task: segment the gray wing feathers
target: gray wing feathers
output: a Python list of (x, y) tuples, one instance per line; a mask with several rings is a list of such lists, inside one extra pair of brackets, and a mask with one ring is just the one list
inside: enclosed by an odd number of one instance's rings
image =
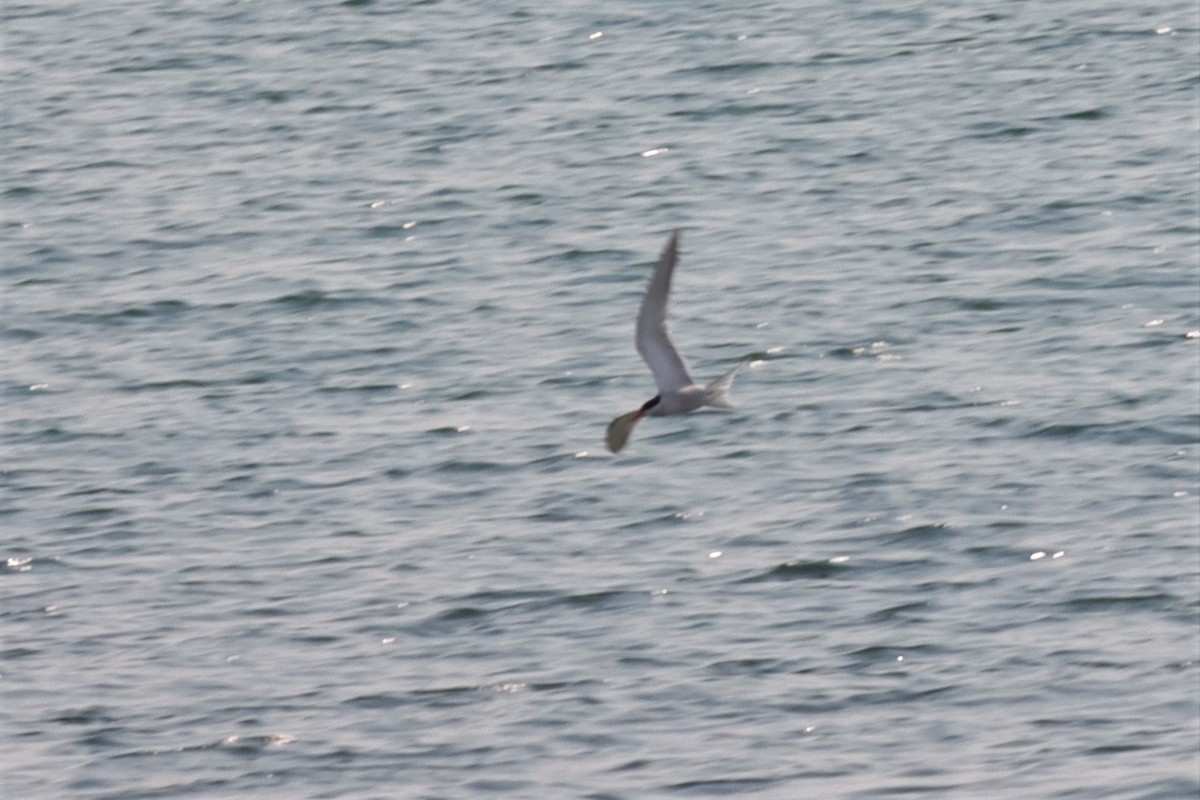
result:
[(637, 350), (649, 367), (661, 391), (677, 391), (692, 384), (687, 368), (668, 336), (666, 325), (667, 307), (673, 271), (677, 260), (678, 242), (679, 235), (677, 230), (671, 236), (661, 254), (638, 313), (635, 342)]

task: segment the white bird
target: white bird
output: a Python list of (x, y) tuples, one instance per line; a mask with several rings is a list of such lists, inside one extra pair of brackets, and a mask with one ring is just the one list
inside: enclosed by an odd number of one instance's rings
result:
[(694, 384), (685, 364), (668, 336), (666, 325), (667, 306), (673, 271), (677, 261), (679, 232), (675, 231), (670, 237), (659, 258), (637, 316), (635, 343), (637, 350), (652, 372), (659, 390), (657, 394), (638, 409), (618, 417), (608, 424), (605, 443), (614, 454), (624, 447), (635, 425), (645, 416), (662, 416), (682, 414), (707, 406), (722, 409), (731, 409), (729, 390), (740, 364), (704, 387)]

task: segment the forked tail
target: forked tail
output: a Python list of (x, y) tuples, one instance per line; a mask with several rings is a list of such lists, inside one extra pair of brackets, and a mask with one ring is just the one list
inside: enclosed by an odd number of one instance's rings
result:
[(733, 406), (729, 396), (731, 386), (736, 375), (741, 366), (741, 362), (730, 370), (710, 383), (705, 389), (705, 405), (712, 407), (732, 410)]

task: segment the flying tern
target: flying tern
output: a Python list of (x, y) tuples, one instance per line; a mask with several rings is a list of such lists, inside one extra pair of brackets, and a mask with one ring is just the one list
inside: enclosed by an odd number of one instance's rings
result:
[(615, 418), (607, 427), (606, 443), (610, 451), (619, 452), (625, 445), (634, 427), (643, 417), (684, 414), (705, 406), (730, 410), (729, 390), (740, 364), (704, 387), (694, 384), (685, 364), (667, 334), (666, 315), (672, 275), (677, 261), (679, 232), (675, 231), (668, 240), (659, 258), (638, 312), (635, 341), (636, 349), (647, 364), (658, 386), (658, 393), (638, 409)]

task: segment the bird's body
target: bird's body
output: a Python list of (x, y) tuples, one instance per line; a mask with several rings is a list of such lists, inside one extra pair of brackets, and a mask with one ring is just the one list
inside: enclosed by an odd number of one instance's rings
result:
[(734, 368), (706, 386), (699, 386), (692, 381), (685, 363), (668, 336), (666, 325), (666, 315), (672, 277), (678, 256), (678, 231), (670, 237), (659, 258), (637, 316), (635, 343), (637, 350), (651, 370), (659, 390), (658, 394), (639, 409), (616, 418), (609, 425), (606, 439), (610, 451), (618, 452), (625, 444), (635, 424), (645, 416), (667, 416), (687, 413), (706, 406), (725, 409), (732, 408), (727, 395), (738, 368)]
[(659, 402), (645, 412), (645, 416), (664, 416), (682, 414), (705, 407), (707, 400), (705, 389), (693, 384), (676, 391), (660, 392)]

